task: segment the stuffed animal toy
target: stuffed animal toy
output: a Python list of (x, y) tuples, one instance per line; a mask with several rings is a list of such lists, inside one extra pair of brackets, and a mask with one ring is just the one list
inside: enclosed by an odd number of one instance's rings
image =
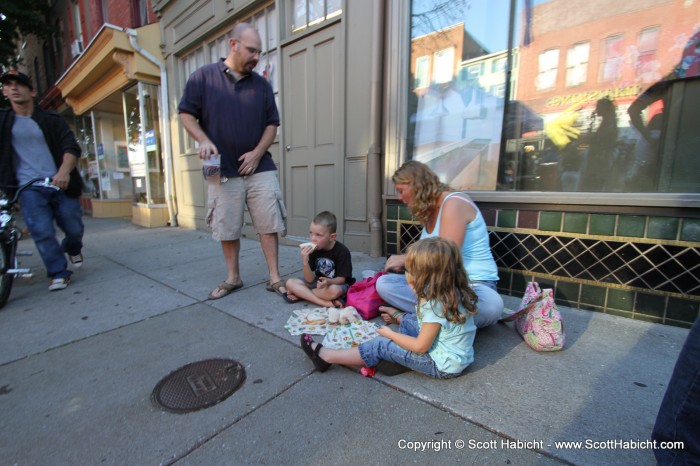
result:
[(342, 309), (329, 308), (329, 316), (328, 320), (329, 324), (348, 324), (356, 321), (361, 320), (361, 318), (356, 309), (352, 306), (347, 307)]

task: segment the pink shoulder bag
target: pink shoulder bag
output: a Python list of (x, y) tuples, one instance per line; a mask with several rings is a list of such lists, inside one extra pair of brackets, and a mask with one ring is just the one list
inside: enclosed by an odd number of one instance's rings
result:
[(528, 283), (522, 302), (520, 310), (506, 318), (499, 320), (503, 322), (515, 321), (515, 327), (528, 346), (537, 351), (557, 351), (563, 349), (565, 342), (565, 334), (562, 316), (558, 310), (555, 303), (552, 289), (541, 290), (539, 284), (535, 281)]

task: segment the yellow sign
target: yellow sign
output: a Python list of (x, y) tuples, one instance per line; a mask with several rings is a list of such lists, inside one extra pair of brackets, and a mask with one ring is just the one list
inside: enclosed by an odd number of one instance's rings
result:
[(608, 98), (613, 101), (622, 98), (633, 97), (639, 94), (641, 90), (640, 86), (636, 84), (631, 86), (608, 89), (603, 89), (560, 96), (553, 97), (547, 100), (545, 105), (548, 107), (557, 107), (567, 105), (572, 105), (596, 101), (603, 98)]

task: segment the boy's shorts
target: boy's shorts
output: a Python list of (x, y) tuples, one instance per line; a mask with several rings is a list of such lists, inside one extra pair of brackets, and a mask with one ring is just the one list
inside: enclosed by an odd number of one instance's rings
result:
[(235, 177), (229, 178), (216, 185), (209, 185), (208, 198), (208, 210), (205, 223), (212, 229), (212, 239), (219, 241), (228, 241), (240, 239), (244, 223), (244, 212), (247, 205), (254, 227), (258, 234), (280, 233), (285, 231), (284, 219), (286, 218), (286, 209), (283, 202), (276, 171), (266, 171), (246, 177)]
[[(317, 285), (318, 277), (317, 277), (310, 283), (303, 279), (302, 279), (307, 286), (311, 289), (316, 289)], [(348, 290), (350, 285), (346, 283), (343, 284), (339, 286), (341, 286), (343, 291), (342, 292), (341, 297), (345, 296)]]

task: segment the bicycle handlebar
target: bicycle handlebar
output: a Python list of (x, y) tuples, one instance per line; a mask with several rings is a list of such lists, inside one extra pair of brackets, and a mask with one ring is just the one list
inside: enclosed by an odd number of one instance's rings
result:
[(22, 191), (31, 186), (35, 185), (52, 189), (59, 190), (61, 189), (57, 186), (52, 184), (49, 176), (44, 178), (35, 178), (22, 185), (18, 187), (12, 199), (7, 202), (6, 205), (13, 205), (17, 202)]

